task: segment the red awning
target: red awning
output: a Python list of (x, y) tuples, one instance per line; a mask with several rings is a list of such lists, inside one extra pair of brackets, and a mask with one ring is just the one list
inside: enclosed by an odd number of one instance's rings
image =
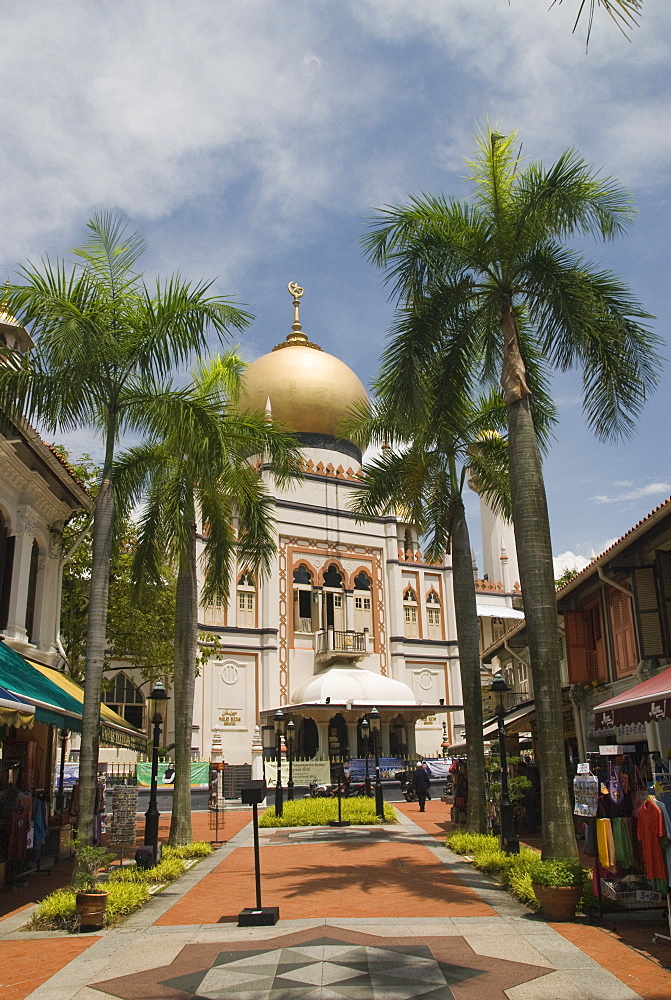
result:
[(671, 718), (671, 666), (656, 675), (630, 688), (618, 695), (594, 707), (595, 729), (606, 729), (629, 724), (656, 721), (666, 718)]

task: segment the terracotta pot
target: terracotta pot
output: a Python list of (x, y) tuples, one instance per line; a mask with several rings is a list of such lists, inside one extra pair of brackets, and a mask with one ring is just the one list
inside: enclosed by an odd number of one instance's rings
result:
[(541, 906), (543, 918), (549, 921), (566, 921), (574, 919), (576, 908), (582, 894), (582, 886), (545, 886), (533, 884), (532, 888)]
[(80, 926), (99, 928), (103, 927), (108, 896), (109, 892), (77, 892), (76, 897), (76, 911), (80, 919)]

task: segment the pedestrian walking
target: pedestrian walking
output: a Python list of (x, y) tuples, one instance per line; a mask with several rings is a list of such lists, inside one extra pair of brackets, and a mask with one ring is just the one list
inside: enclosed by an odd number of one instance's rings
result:
[(425, 802), (430, 789), (430, 776), (428, 770), (424, 768), (421, 762), (418, 763), (412, 778), (412, 786), (417, 796), (419, 804), (419, 812), (425, 811)]

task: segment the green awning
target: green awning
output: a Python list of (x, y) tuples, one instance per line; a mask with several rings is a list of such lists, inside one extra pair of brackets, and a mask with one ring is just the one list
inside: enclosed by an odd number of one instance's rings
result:
[[(64, 674), (40, 664), (32, 663), (4, 643), (0, 641), (0, 684), (16, 695), (35, 705), (35, 721), (77, 732), (82, 732), (83, 689)], [(147, 736), (115, 713), (107, 705), (100, 703), (101, 738), (104, 743), (145, 752), (147, 744)]]
[(4, 643), (0, 641), (0, 684), (16, 695), (25, 699), (35, 705), (35, 720), (46, 724), (81, 732), (81, 706), (77, 701), (46, 678), (20, 655)]

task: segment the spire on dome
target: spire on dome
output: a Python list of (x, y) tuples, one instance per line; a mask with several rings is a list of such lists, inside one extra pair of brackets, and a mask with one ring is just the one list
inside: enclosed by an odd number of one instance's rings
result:
[(291, 331), (283, 342), (273, 347), (273, 351), (290, 346), (295, 346), (308, 347), (318, 350), (322, 350), (317, 344), (309, 342), (307, 335), (303, 332), (299, 314), (300, 299), (304, 293), (304, 289), (296, 282), (292, 281), (288, 283), (288, 291), (293, 296), (294, 316), (294, 320)]

